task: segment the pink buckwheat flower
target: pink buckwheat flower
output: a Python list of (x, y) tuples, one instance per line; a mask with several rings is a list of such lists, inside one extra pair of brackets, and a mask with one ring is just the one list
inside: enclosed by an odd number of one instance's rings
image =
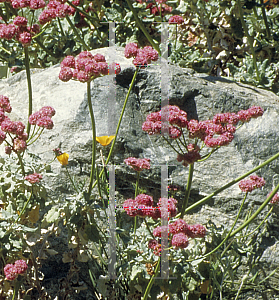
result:
[(139, 49), (137, 43), (128, 43), (125, 47), (124, 52), (124, 56), (127, 58), (133, 58), (131, 57), (135, 58), (137, 55)]
[(159, 243), (156, 239), (153, 239), (149, 240), (148, 244), (148, 248), (150, 249), (154, 249)]
[(22, 26), (27, 26), (28, 20), (24, 17), (16, 16), (14, 19), (13, 23), (15, 24), (13, 25)]
[[(279, 193), (277, 192), (272, 198), (270, 201), (270, 204), (279, 204)], [(270, 196), (272, 192), (271, 192), (266, 196), (269, 197)]]
[(244, 192), (252, 192), (254, 189), (263, 187), (265, 184), (265, 180), (262, 178), (256, 175), (252, 175), (248, 178), (250, 179), (244, 179), (239, 182), (239, 188)]
[(5, 141), (6, 137), (6, 136), (5, 132), (1, 131), (0, 132), (0, 145)]
[(94, 55), (93, 58), (96, 62), (106, 62), (105, 56), (101, 54), (97, 53), (99, 54)]
[(32, 184), (39, 183), (42, 178), (42, 175), (36, 173), (32, 173), (34, 174), (31, 174), (27, 176), (24, 177), (24, 179), (28, 181)]
[(31, 45), (32, 37), (30, 33), (26, 31), (25, 31), (21, 33), (20, 32), (18, 39), (19, 43), (20, 41), (21, 43), (24, 47), (30, 46), (28, 45)]
[(8, 117), (1, 123), (1, 130), (8, 133), (15, 134), (16, 134), (17, 129), (17, 125), (16, 122), (11, 121)]
[(207, 231), (205, 227), (203, 225), (199, 224), (194, 224), (196, 225), (188, 225), (186, 235), (192, 238), (201, 238), (205, 237)]
[(47, 129), (52, 129), (54, 125), (52, 119), (50, 117), (46, 116), (43, 116), (37, 120), (36, 123), (37, 126), (46, 128)]
[(17, 268), (12, 264), (7, 264), (4, 268), (4, 273), (6, 277), (7, 280), (11, 280), (11, 281), (16, 279), (18, 275), (17, 270)]
[(25, 261), (23, 260), (19, 260), (15, 261), (14, 265), (17, 271), (17, 274), (22, 274), (26, 272), (24, 271), (26, 271), (28, 267)]
[(64, 67), (75, 68), (75, 59), (74, 57), (69, 55), (70, 56), (66, 56), (61, 63), (61, 67)]
[(22, 140), (24, 139), (15, 138), (13, 142), (13, 150), (18, 153), (23, 152), (27, 147), (26, 141)]
[(163, 203), (162, 202), (163, 199), (165, 200), (167, 198), (161, 198), (160, 198), (157, 205), (158, 205), (159, 208), (160, 206), (161, 212), (161, 216), (166, 218), (170, 217), (174, 217), (177, 213), (177, 207), (176, 209), (177, 200), (173, 198), (171, 198), (167, 199), (168, 209), (168, 214), (167, 216), (163, 215), (162, 214), (162, 210), (161, 208)]
[(150, 196), (145, 194), (142, 194), (138, 195), (135, 199), (135, 200), (139, 206), (140, 205), (151, 206), (153, 205), (153, 198)]
[[(154, 228), (153, 233), (154, 237), (160, 237), (161, 239), (162, 232), (165, 233), (163, 232), (168, 232), (168, 227), (166, 226), (158, 226)], [(168, 234), (169, 236), (169, 233)]]
[(249, 113), (251, 117), (252, 118), (256, 118), (263, 115), (264, 111), (260, 106), (253, 106), (251, 107), (247, 110)]
[(188, 224), (182, 219), (177, 219), (176, 221), (169, 225), (169, 229), (170, 233), (174, 234), (178, 233), (182, 233), (186, 234), (188, 231)]
[(37, 120), (41, 117), (40, 112), (38, 111), (34, 113), (29, 116), (29, 123), (32, 125), (36, 125)]
[(55, 115), (55, 113), (56, 113), (54, 108), (50, 106), (44, 106), (46, 107), (42, 107), (39, 111), (41, 116), (47, 116), (51, 118), (51, 117)]
[(168, 21), (169, 24), (174, 24), (172, 23), (179, 24), (183, 24), (184, 22), (184, 21), (183, 17), (182, 17), (178, 15), (174, 15), (170, 17)]
[(62, 67), (60, 71), (59, 76), (58, 76), (61, 81), (66, 82), (72, 79), (73, 75), (73, 72), (71, 68), (69, 67)]
[(124, 211), (126, 211), (129, 216), (133, 217), (137, 215), (138, 213), (138, 206), (136, 201), (132, 199), (128, 199), (124, 201), (123, 206)]
[(172, 240), (171, 242), (173, 247), (176, 249), (180, 248), (182, 249), (187, 247), (189, 243), (187, 236), (184, 233), (180, 232), (182, 233), (177, 233), (173, 235)]
[(143, 170), (144, 169), (150, 169), (150, 159), (146, 159), (146, 158), (141, 159), (133, 157), (130, 157), (124, 160), (124, 161), (127, 165), (132, 167), (135, 171), (139, 172)]
[(9, 99), (8, 97), (1, 95), (0, 96), (0, 106), (5, 112), (10, 113), (12, 110)]
[(44, 0), (30, 0), (30, 9), (32, 9), (36, 10), (42, 8), (43, 8), (47, 5), (46, 4)]

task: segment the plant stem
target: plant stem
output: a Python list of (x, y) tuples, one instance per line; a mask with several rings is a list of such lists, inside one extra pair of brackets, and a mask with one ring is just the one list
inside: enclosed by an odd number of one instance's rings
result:
[(194, 163), (189, 165), (189, 170), (187, 184), (186, 188), (185, 195), (182, 207), (180, 219), (181, 218), (182, 220), (185, 213), (185, 210), (187, 207), (190, 193), (191, 187), (193, 176), (194, 167)]
[(156, 43), (154, 41), (147, 31), (144, 25), (140, 19), (139, 19), (136, 11), (133, 7), (130, 1), (131, 0), (126, 0), (129, 7), (132, 12), (133, 15), (139, 28), (141, 29), (145, 36), (148, 40), (152, 46), (158, 53), (161, 57), (161, 52), (159, 48), (159, 45)]
[(260, 77), (257, 65), (257, 61), (255, 51), (253, 45), (253, 37), (251, 36), (250, 35), (244, 19), (243, 14), (242, 8), (240, 0), (237, 0), (237, 4), (239, 9), (240, 18), (242, 25), (243, 28), (246, 36), (247, 37), (250, 48), (250, 50), (252, 54), (254, 66), (255, 70), (256, 70), (257, 80), (260, 81)]
[(263, 0), (260, 0), (262, 7), (261, 7), (263, 18), (265, 24), (266, 30), (267, 39), (270, 39), (271, 35), (270, 30), (268, 23), (266, 14), (265, 9), (265, 5)]
[(19, 153), (16, 153), (20, 164), (23, 175), (24, 176), (25, 176), (25, 172), (24, 165), (22, 159), (22, 158)]
[(13, 225), (18, 222), (18, 221), (24, 212), (27, 206), (30, 201), (33, 194), (33, 191), (31, 191), (30, 195), (23, 208), (19, 215), (12, 225)]
[(77, 193), (78, 195), (79, 193), (79, 192), (74, 182), (73, 181), (71, 176), (68, 170), (67, 165), (66, 167), (66, 171), (69, 178), (73, 186), (73, 187)]
[[(210, 199), (224, 190), (230, 187), (241, 180), (260, 169), (279, 157), (279, 152), (273, 156), (260, 165), (256, 167), (250, 171), (239, 177), (231, 181), (225, 185), (214, 192), (195, 203), (187, 208), (186, 207), (185, 213), (190, 211), (195, 208), (203, 204)], [(179, 217), (180, 216), (180, 212), (179, 214), (175, 217)]]
[(76, 28), (70, 19), (68, 15), (65, 16), (65, 17), (70, 26), (74, 32), (76, 36), (79, 41), (88, 52), (90, 49), (85, 43), (83, 39), (80, 36)]
[(63, 36), (65, 37), (65, 35), (61, 22), (59, 17), (57, 17), (58, 24), (62, 35)]
[(139, 183), (140, 171), (138, 171), (137, 174), (136, 184), (135, 191), (135, 199), (137, 197), (138, 193), (138, 187)]
[(90, 180), (88, 192), (88, 193), (89, 198), (93, 187), (93, 180), (95, 169), (96, 151), (96, 132), (94, 115), (92, 106), (91, 97), (91, 93), (90, 82), (87, 82), (87, 97), (89, 110), (90, 114), (92, 130), (93, 135), (92, 146), (92, 163), (91, 167)]
[(149, 293), (151, 289), (155, 279), (155, 277), (157, 277), (160, 267), (161, 258), (159, 256), (159, 259), (158, 259), (155, 271), (150, 280), (146, 289), (142, 300), (147, 300), (149, 295)]
[[(30, 71), (29, 56), (28, 47), (24, 47), (25, 60), (26, 74), (27, 78), (28, 92), (28, 98), (29, 102), (28, 111), (28, 118), (29, 120), (29, 117), (32, 113), (32, 91), (31, 78)], [(27, 133), (29, 136), (30, 130), (31, 124), (30, 124), (28, 120), (27, 124)]]

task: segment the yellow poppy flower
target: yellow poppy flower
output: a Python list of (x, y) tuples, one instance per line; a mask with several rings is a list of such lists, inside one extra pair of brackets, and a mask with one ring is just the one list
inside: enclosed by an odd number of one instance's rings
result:
[(57, 157), (58, 160), (63, 166), (68, 164), (69, 154), (65, 153), (62, 154), (58, 156)]
[(114, 136), (102, 136), (100, 137), (96, 137), (96, 139), (102, 146), (106, 146), (110, 144), (113, 139), (116, 137)]

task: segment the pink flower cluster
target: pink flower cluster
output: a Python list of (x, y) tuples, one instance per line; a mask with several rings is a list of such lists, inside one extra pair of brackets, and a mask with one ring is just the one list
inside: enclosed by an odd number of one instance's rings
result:
[(170, 17), (168, 21), (169, 24), (183, 24), (184, 22), (184, 21), (183, 17), (182, 17), (178, 15), (174, 15)]
[[(277, 192), (272, 198), (270, 201), (270, 204), (279, 204), (279, 193)], [(269, 197), (271, 193), (269, 193), (267, 197)]]
[(14, 280), (16, 279), (18, 275), (25, 273), (28, 267), (25, 261), (23, 260), (18, 260), (13, 264), (7, 264), (4, 268), (4, 273), (6, 277), (7, 280)]
[(200, 147), (198, 145), (192, 144), (188, 144), (187, 146), (188, 152), (184, 154), (178, 154), (177, 159), (178, 163), (179, 162), (183, 161), (182, 165), (186, 167), (190, 164), (192, 164), (198, 160), (201, 159), (201, 156), (199, 152), (200, 151)]
[(32, 36), (40, 32), (40, 27), (37, 23), (31, 26), (27, 26), (28, 21), (25, 17), (17, 16), (13, 19), (13, 23), (7, 24), (0, 24), (0, 38), (4, 38), (5, 39), (10, 40), (14, 38), (20, 42), (23, 46), (28, 46), (30, 45), (32, 40)]
[(165, 14), (169, 14), (172, 10), (172, 7), (162, 2), (166, 2), (167, 1), (160, 0), (155, 2), (162, 3), (163, 3), (161, 8), (161, 5), (159, 6), (154, 3), (149, 3), (146, 7), (146, 9), (150, 9), (150, 14), (153, 14), (155, 16), (159, 16), (161, 10), (161, 14), (163, 18)]
[(158, 59), (158, 52), (155, 50), (150, 46), (146, 46), (142, 49), (138, 48), (138, 44), (136, 43), (128, 43), (125, 47), (124, 52), (124, 56), (127, 58), (134, 58), (133, 63), (136, 67), (144, 68), (153, 61), (157, 61)]
[[(47, 8), (41, 12), (41, 14), (39, 16), (39, 21), (41, 25), (43, 25), (51, 21), (57, 17), (61, 18), (65, 18), (67, 14), (68, 15), (74, 15), (75, 13), (75, 9), (69, 5), (62, 2), (64, 2), (65, 1), (60, 1), (52, 0), (47, 4)], [(36, 0), (38, 1), (40, 0)]]
[(174, 139), (179, 138), (182, 134), (182, 129), (180, 128), (184, 128), (187, 127), (188, 123), (187, 118), (187, 113), (184, 111), (179, 109), (179, 107), (170, 105), (168, 106), (163, 108), (163, 110), (158, 112), (152, 113), (147, 116), (145, 121), (142, 126), (142, 130), (147, 132), (149, 135), (160, 134), (162, 129), (161, 115), (164, 113), (168, 113), (168, 120), (170, 124), (170, 126), (166, 124), (163, 124), (164, 128), (165, 129), (169, 131), (169, 134), (170, 138)]
[(0, 144), (2, 144), (6, 139), (6, 133), (15, 135), (15, 137), (12, 137), (12, 146), (9, 146), (5, 148), (5, 153), (10, 154), (12, 150), (18, 153), (24, 151), (27, 147), (26, 141), (28, 137), (26, 132), (24, 132), (25, 126), (21, 121), (17, 122), (11, 121), (9, 117), (5, 115), (6, 112), (9, 113), (12, 111), (10, 104), (9, 98), (5, 96), (1, 95), (0, 96), (0, 122), (1, 126), (0, 135)]
[[(59, 79), (66, 82), (72, 79), (76, 79), (82, 82), (89, 82), (94, 79), (102, 75), (108, 75), (109, 73), (108, 63), (107, 63), (105, 58), (102, 54), (98, 54), (94, 55), (87, 51), (82, 51), (75, 59), (73, 56), (69, 56), (65, 57), (61, 63), (61, 70), (59, 74)], [(117, 76), (121, 71), (120, 65), (117, 63), (113, 63), (113, 67)]]
[(244, 192), (250, 192), (257, 188), (260, 188), (264, 186), (265, 184), (265, 180), (262, 178), (256, 175), (252, 175), (247, 179), (241, 180), (239, 183), (239, 188)]
[[(174, 139), (179, 138), (182, 134), (182, 128), (186, 127), (189, 133), (189, 138), (193, 139), (197, 138), (204, 142), (207, 147), (214, 148), (228, 145), (233, 140), (236, 129), (235, 125), (240, 121), (243, 122), (249, 122), (252, 118), (256, 118), (263, 115), (263, 109), (258, 106), (254, 106), (246, 110), (239, 111), (237, 114), (231, 113), (216, 114), (213, 118), (213, 120), (198, 121), (193, 119), (189, 121), (187, 119), (187, 113), (181, 110), (176, 106), (170, 106), (163, 107), (161, 111), (152, 113), (147, 116), (145, 121), (142, 126), (142, 130), (147, 132), (149, 135), (160, 134), (163, 126), (164, 129), (169, 130), (170, 138)], [(199, 158), (198, 150), (188, 150), (188, 153), (184, 154), (179, 154), (177, 160), (179, 161), (183, 161), (186, 166)], [(168, 119), (170, 126), (161, 123), (161, 116), (168, 111)]]
[(52, 107), (48, 106), (44, 106), (46, 107), (43, 107), (38, 111), (29, 116), (29, 123), (32, 125), (36, 125), (40, 127), (43, 127), (47, 129), (52, 129), (54, 125), (52, 120), (51, 118), (55, 115), (55, 111)]
[[(202, 224), (188, 225), (183, 219), (177, 219), (176, 221), (169, 225), (169, 227), (165, 226), (159, 226), (154, 229), (153, 232), (154, 237), (161, 238), (163, 232), (167, 232), (169, 237), (171, 235), (170, 239), (173, 247), (176, 249), (181, 248), (186, 248), (189, 243), (188, 238), (201, 238), (205, 237), (206, 233), (206, 229)], [(161, 244), (155, 238), (149, 241), (148, 247), (154, 250), (154, 255), (160, 255), (161, 249)]]
[(32, 184), (39, 183), (42, 178), (42, 175), (41, 175), (37, 173), (32, 173), (34, 174), (29, 174), (27, 177), (26, 175), (24, 179), (28, 181)]
[[(127, 213), (129, 216), (133, 217), (137, 216), (144, 217), (151, 217), (156, 220), (159, 218), (164, 217), (168, 218), (169, 217), (173, 217), (177, 214), (177, 210), (176, 206), (177, 202), (178, 201), (173, 198), (165, 199), (167, 198), (160, 198), (156, 207), (153, 206), (153, 199), (152, 197), (145, 194), (140, 194), (134, 199), (129, 199), (125, 200), (123, 204), (123, 208)], [(167, 209), (167, 214), (166, 216), (162, 213), (164, 213), (164, 209), (162, 209), (162, 202), (166, 199), (168, 208)]]
[(124, 160), (124, 161), (127, 165), (132, 167), (135, 171), (139, 172), (143, 170), (144, 169), (150, 169), (150, 159), (146, 159), (146, 158), (141, 159), (133, 157), (130, 157)]

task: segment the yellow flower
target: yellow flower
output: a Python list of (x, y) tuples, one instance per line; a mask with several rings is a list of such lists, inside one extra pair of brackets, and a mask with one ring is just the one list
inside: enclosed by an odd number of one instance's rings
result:
[(57, 157), (58, 160), (63, 166), (68, 164), (69, 154), (65, 153), (62, 154), (58, 156)]
[(116, 137), (114, 136), (102, 136), (100, 137), (96, 137), (96, 139), (102, 146), (106, 146), (110, 144), (113, 139)]

